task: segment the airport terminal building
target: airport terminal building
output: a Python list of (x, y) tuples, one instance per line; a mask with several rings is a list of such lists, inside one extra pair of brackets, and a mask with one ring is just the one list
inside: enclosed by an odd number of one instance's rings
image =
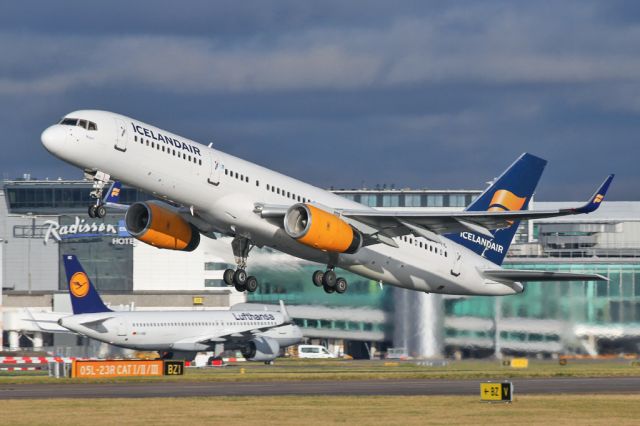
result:
[[(0, 250), (4, 347), (15, 348), (22, 346), (60, 346), (76, 344), (74, 338), (33, 326), (34, 320), (45, 318), (51, 312), (70, 312), (61, 254), (76, 254), (107, 302), (120, 309), (223, 309), (240, 302), (275, 304), (282, 299), (309, 341), (326, 344), (330, 349), (360, 357), (375, 356), (390, 347), (400, 348), (410, 356), (421, 357), (535, 354), (550, 356), (567, 353), (603, 353), (640, 352), (640, 202), (605, 202), (597, 212), (587, 215), (542, 220), (522, 224), (505, 262), (507, 267), (560, 271), (597, 272), (610, 278), (607, 282), (529, 283), (524, 294), (502, 297), (456, 297), (418, 293), (391, 287), (342, 271), (350, 286), (346, 295), (328, 294), (311, 284), (311, 274), (318, 266), (269, 249), (252, 250), (248, 271), (261, 278), (258, 292), (246, 295), (224, 285), (221, 274), (233, 260), (229, 238), (203, 238), (198, 249), (190, 253), (159, 250), (131, 238), (123, 228), (123, 214), (111, 211), (105, 219), (90, 219), (87, 214), (91, 181), (43, 181), (24, 179), (4, 182), (0, 191)], [(376, 208), (444, 210), (461, 210), (479, 194), (478, 190), (403, 190), (380, 188), (334, 191), (340, 195)], [(124, 204), (151, 198), (149, 194), (125, 187), (120, 195)], [(534, 202), (537, 209), (556, 208), (569, 203)]]

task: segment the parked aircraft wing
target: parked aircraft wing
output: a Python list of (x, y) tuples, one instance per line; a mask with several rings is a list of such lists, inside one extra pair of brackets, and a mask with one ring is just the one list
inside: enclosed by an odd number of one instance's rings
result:
[(545, 281), (608, 281), (607, 278), (599, 274), (560, 272), (551, 271), (529, 270), (501, 269), (485, 270), (481, 271), (485, 277), (499, 281), (519, 282), (538, 281), (540, 282)]

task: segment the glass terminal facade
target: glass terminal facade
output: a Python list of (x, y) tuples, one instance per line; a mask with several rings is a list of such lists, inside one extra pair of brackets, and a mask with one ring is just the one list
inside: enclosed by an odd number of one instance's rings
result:
[[(409, 309), (410, 321), (442, 327), (441, 340), (433, 340), (443, 354), (454, 353), (473, 355), (536, 353), (547, 355), (566, 353), (640, 352), (640, 202), (605, 202), (599, 211), (570, 221), (539, 221), (521, 226), (504, 265), (508, 268), (599, 273), (610, 279), (605, 282), (529, 283), (524, 294), (504, 297), (439, 297), (432, 305), (441, 307), (431, 311), (424, 302), (397, 306), (396, 289), (344, 271), (337, 271), (349, 281), (349, 290), (345, 295), (328, 294), (311, 283), (312, 272), (322, 266), (289, 257), (268, 249), (255, 249), (249, 260), (249, 272), (259, 277), (259, 291), (246, 295), (250, 302), (276, 304), (282, 299), (287, 305), (306, 307), (326, 307), (342, 313), (335, 316), (299, 315), (295, 320), (303, 329), (318, 336), (367, 336), (368, 341), (393, 346), (395, 330), (402, 326), (393, 321), (395, 311)], [(134, 288), (134, 250), (130, 237), (123, 228), (122, 215), (111, 213), (104, 219), (89, 219), (86, 214), (91, 186), (90, 181), (26, 181), (4, 182), (3, 231), (3, 263), (3, 286), (6, 291), (42, 290), (41, 283), (50, 282), (51, 270), (57, 270), (60, 284), (65, 282), (59, 254), (72, 253), (78, 256), (99, 289), (126, 294)], [(479, 195), (481, 191), (458, 191), (369, 189), (365, 190), (335, 190), (342, 196), (377, 208), (461, 209)], [(201, 267), (206, 273), (201, 288), (217, 290), (222, 286), (221, 272), (227, 265), (222, 261), (203, 258)], [(153, 198), (148, 194), (129, 188), (122, 188), (122, 202), (129, 203)], [(374, 319), (355, 315), (356, 311), (371, 312)], [(252, 262), (254, 254), (265, 255), (266, 261)], [(544, 203), (536, 203), (536, 209), (550, 208)], [(429, 296), (411, 293), (412, 300)], [(46, 238), (57, 239), (57, 244), (46, 243)], [(232, 250), (221, 242), (220, 250)], [(64, 290), (64, 285), (60, 285), (50, 291)]]

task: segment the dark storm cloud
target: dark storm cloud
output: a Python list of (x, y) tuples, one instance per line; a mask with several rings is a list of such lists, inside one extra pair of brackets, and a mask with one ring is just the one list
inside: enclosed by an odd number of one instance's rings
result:
[(421, 188), (480, 188), (525, 150), (550, 160), (538, 194), (543, 199), (583, 199), (606, 173), (619, 173), (611, 194), (617, 199), (638, 199), (637, 137), (640, 133), (640, 28), (638, 8), (617, 2), (417, 2), (356, 1), (304, 2), (112, 2), (96, 4), (73, 2), (7, 2), (0, 11), (0, 100), (2, 107), (0, 122), (9, 149), (0, 161), (2, 173), (11, 177), (27, 172), (43, 177), (80, 175), (49, 156), (38, 144), (40, 130), (63, 114), (78, 108), (97, 108), (117, 111), (168, 129), (321, 186), (354, 187), (382, 184)]

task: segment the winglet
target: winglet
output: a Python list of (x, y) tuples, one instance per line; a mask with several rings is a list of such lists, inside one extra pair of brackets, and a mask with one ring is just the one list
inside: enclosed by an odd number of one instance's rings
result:
[(101, 298), (82, 267), (75, 255), (63, 255), (63, 258), (72, 305), (73, 313), (77, 314), (105, 312), (111, 312), (111, 310), (105, 306)]
[(571, 209), (574, 213), (590, 213), (597, 210), (603, 200), (610, 185), (615, 175), (614, 174), (610, 174), (589, 200), (587, 203), (580, 207)]
[(282, 300), (279, 301), (280, 305), (280, 311), (283, 317), (283, 322), (286, 323), (290, 324), (293, 323), (293, 322), (288, 313)]
[(114, 181), (110, 187), (107, 193), (104, 198), (103, 202), (106, 204), (108, 203), (112, 203), (116, 204), (118, 203), (122, 185), (120, 181)]

